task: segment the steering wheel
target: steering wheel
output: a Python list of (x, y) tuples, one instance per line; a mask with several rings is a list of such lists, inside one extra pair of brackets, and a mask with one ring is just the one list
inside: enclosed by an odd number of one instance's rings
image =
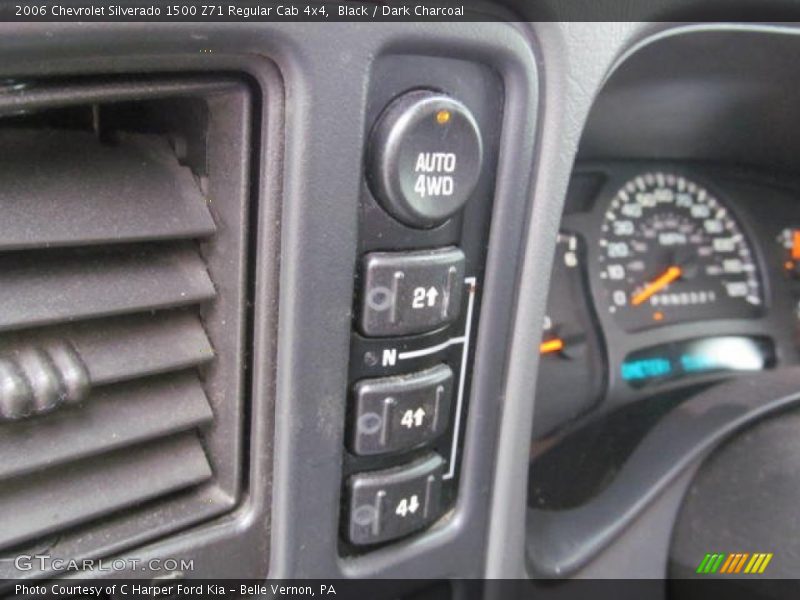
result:
[[(800, 509), (800, 409), (800, 382), (800, 368), (786, 368), (729, 381), (701, 392), (672, 409), (641, 440), (608, 485), (582, 505), (561, 510), (528, 508), (527, 564), (534, 578), (565, 578), (575, 574), (625, 531), (650, 503), (671, 486), (683, 486), (683, 503), (672, 526), (669, 562), (663, 576), (681, 578), (723, 576), (740, 568), (737, 575), (779, 578), (795, 577), (800, 551)], [(683, 477), (691, 467), (697, 467), (692, 477)]]

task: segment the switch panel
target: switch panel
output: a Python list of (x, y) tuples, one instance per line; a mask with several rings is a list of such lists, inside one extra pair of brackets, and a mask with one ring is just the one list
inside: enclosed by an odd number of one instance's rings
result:
[(429, 442), (442, 434), (448, 425), (453, 392), (453, 372), (449, 366), (441, 364), (432, 368), (407, 375), (363, 380), (356, 384), (354, 392), (354, 407), (351, 426), (350, 449), (356, 456), (405, 451)]
[(376, 252), (365, 255), (363, 266), (364, 283), (361, 304), (360, 329), (366, 336), (396, 336), (430, 331), (454, 321), (459, 315), (465, 267), (465, 255), (459, 248), (448, 247), (442, 249), (411, 252)]
[(352, 544), (363, 545), (379, 543), (398, 538), (423, 528), (438, 518), (441, 512), (441, 479), (444, 461), (440, 456), (433, 454), (406, 465), (390, 469), (354, 474), (348, 481), (349, 492), (347, 537)]
[(473, 356), (481, 311), (482, 289), (491, 220), (504, 101), (502, 82), (490, 68), (460, 60), (393, 56), (379, 59), (383, 66), (367, 97), (363, 178), (360, 187), (358, 248), (347, 386), (342, 389), (342, 403), (347, 403), (342, 449), (341, 556), (355, 557), (411, 533), (424, 538), (424, 529), (458, 506), (465, 446), (468, 442)]

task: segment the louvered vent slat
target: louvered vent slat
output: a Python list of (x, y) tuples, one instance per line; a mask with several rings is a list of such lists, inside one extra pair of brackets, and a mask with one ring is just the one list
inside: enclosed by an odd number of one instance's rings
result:
[(58, 322), (152, 310), (197, 303), (214, 298), (214, 288), (201, 257), (195, 247), (180, 245), (159, 245), (87, 252), (76, 250), (13, 253), (0, 256), (0, 330), (9, 330)]
[(12, 359), (26, 348), (47, 349), (63, 341), (70, 344), (88, 370), (90, 383), (93, 387), (202, 365), (213, 359), (214, 352), (196, 312), (189, 308), (79, 322), (11, 333), (0, 336), (0, 360), (4, 357)]
[(174, 154), (165, 140), (159, 137), (127, 135), (118, 144), (102, 145), (89, 133), (59, 131), (0, 130), (0, 148), (14, 148), (13, 152), (4, 152), (0, 165), (0, 250), (154, 240), (202, 237), (213, 234), (215, 226), (202, 195), (189, 170), (179, 166)]
[(138, 315), (105, 320), (101, 323), (85, 322), (76, 325), (63, 336), (70, 340), (88, 368), (92, 385), (99, 385), (176, 370), (208, 362), (213, 358), (214, 352), (197, 315), (184, 311), (163, 311), (152, 315)]
[[(0, 546), (10, 546), (35, 536), (44, 535), (183, 488), (203, 482), (211, 477), (212, 471), (196, 435), (190, 433), (141, 445), (133, 449), (126, 448), (104, 455), (102, 461), (82, 461), (6, 481), (0, 488), (0, 504), (6, 517), (0, 530)], [(24, 515), (25, 518), (8, 518), (8, 515)]]
[(201, 385), (196, 376), (190, 372), (177, 375), (159, 377), (98, 390), (83, 406), (60, 410), (39, 419), (10, 423), (0, 426), (0, 456), (5, 457), (0, 463), (0, 488), (4, 485), (3, 480), (56, 465), (196, 427), (211, 421), (213, 415)]

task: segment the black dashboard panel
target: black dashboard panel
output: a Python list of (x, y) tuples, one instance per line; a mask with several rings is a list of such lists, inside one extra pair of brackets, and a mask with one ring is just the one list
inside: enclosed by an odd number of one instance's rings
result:
[[(576, 388), (574, 403), (585, 411), (596, 405), (599, 413), (609, 412), (634, 402), (658, 402), (659, 395), (685, 389), (686, 393), (735, 373), (796, 364), (800, 358), (797, 342), (797, 319), (798, 283), (793, 252), (793, 233), (797, 227), (799, 187), (794, 179), (717, 165), (646, 161), (615, 162), (578, 164), (561, 225), (562, 239), (574, 239), (581, 252), (577, 287), (559, 289), (556, 275), (549, 300), (550, 310), (559, 313), (555, 320), (564, 324), (564, 349), (542, 353), (540, 393), (549, 395), (549, 373), (573, 363), (569, 343), (602, 340), (602, 351), (593, 351), (593, 371), (602, 371), (604, 376), (596, 379), (593, 387)], [(632, 328), (618, 318), (618, 311), (633, 307), (616, 307), (607, 293), (608, 260), (603, 228), (617, 190), (632, 178), (657, 173), (678, 173), (688, 181), (703, 182), (742, 228), (732, 234), (746, 237), (754, 278), (758, 278), (763, 300), (736, 316), (712, 301), (710, 311), (684, 313), (686, 307), (679, 302), (699, 297), (700, 293), (684, 291), (701, 277), (696, 272), (686, 281), (667, 282), (643, 304), (652, 320)], [(647, 266), (637, 275), (643, 284), (631, 286), (623, 301), (647, 291), (669, 263)], [(756, 340), (757, 354), (761, 359), (730, 364), (731, 357), (748, 352), (746, 340)], [(698, 340), (738, 336), (742, 340), (709, 346), (697, 354)], [(687, 255), (679, 258), (685, 265), (696, 259), (698, 249), (685, 239), (678, 246)], [(544, 334), (543, 343), (560, 338), (559, 323), (555, 321)], [(705, 249), (722, 257), (738, 257), (738, 252), (729, 247), (718, 253), (705, 238)], [(704, 266), (722, 280), (737, 280), (736, 274), (725, 274), (715, 265)], [(574, 340), (575, 334), (568, 331), (570, 323), (581, 323), (583, 340)], [(664, 247), (651, 235), (648, 251), (664, 253)], [(619, 265), (642, 260), (635, 255), (611, 261)], [(694, 353), (676, 349), (676, 344), (694, 343)], [(556, 260), (555, 274), (568, 269)], [(563, 314), (570, 303), (574, 308), (573, 315)], [(655, 234), (648, 223), (644, 223), (647, 234)], [(656, 258), (662, 262), (671, 257), (665, 255)], [(686, 229), (684, 222), (676, 220), (677, 225)]]

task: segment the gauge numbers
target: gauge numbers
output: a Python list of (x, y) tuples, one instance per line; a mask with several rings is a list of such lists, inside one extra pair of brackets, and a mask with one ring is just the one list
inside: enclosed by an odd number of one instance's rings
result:
[(640, 175), (627, 182), (610, 201), (602, 220), (598, 251), (601, 286), (608, 312), (613, 314), (623, 328), (633, 330), (672, 323), (721, 318), (750, 318), (758, 315), (763, 299), (758, 271), (752, 249), (730, 210), (706, 189), (682, 176), (668, 173), (654, 172)]

